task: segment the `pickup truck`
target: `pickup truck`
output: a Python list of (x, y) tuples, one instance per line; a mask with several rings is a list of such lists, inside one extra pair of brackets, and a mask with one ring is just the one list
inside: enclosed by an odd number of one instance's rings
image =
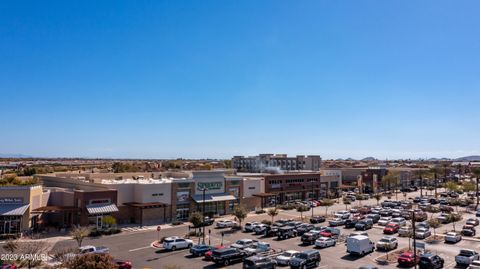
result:
[(255, 245), (244, 249), (244, 252), (245, 250), (247, 256), (251, 256), (259, 254), (266, 254), (270, 252), (274, 253), (273, 252), (273, 250), (271, 248), (270, 244), (266, 242), (259, 242)]
[(455, 261), (458, 266), (466, 265), (470, 265), (473, 261), (478, 260), (480, 259), (480, 258), (479, 254), (475, 251), (470, 249), (462, 249), (458, 255), (456, 256), (455, 257)]
[(80, 247), (79, 250), (80, 254), (95, 253), (109, 253), (109, 248), (105, 247), (96, 247), (91, 245), (87, 245), (87, 246)]
[(236, 249), (237, 248), (225, 248), (221, 249), (217, 249), (212, 252), (212, 260), (217, 264), (223, 264), (221, 265), (227, 266), (234, 262), (239, 262), (243, 260), (246, 256), (246, 254), (244, 251)]

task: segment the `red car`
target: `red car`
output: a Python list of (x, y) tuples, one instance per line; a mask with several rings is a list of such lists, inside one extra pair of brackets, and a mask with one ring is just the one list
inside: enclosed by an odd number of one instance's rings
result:
[(401, 227), (397, 224), (393, 223), (388, 223), (390, 224), (387, 224), (383, 231), (384, 234), (393, 234), (398, 232), (400, 228)]
[(409, 267), (413, 266), (418, 263), (420, 258), (419, 255), (417, 255), (415, 260), (414, 255), (412, 252), (405, 252), (398, 258), (398, 262), (399, 266), (405, 266)]
[(133, 267), (132, 268), (132, 263), (129, 261), (117, 260), (113, 260), (113, 264), (114, 263), (116, 267), (114, 268), (119, 269), (132, 269)]
[[(204, 260), (208, 260), (207, 261), (212, 259), (212, 250), (205, 252), (204, 256)], [(225, 248), (225, 246), (216, 246), (215, 249), (221, 249)]]

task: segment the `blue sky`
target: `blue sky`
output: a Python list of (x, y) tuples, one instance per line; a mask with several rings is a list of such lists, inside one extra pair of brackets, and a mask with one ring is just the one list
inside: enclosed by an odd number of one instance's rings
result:
[(326, 158), (366, 157), (397, 158), (452, 157), (480, 154), (480, 130), (478, 101), (480, 97), (480, 22), (478, 1), (350, 1), (0, 1), (0, 89), (1, 107), (0, 153), (20, 153), (37, 156), (149, 158), (228, 158), (234, 155), (248, 155), (260, 153), (319, 154)]

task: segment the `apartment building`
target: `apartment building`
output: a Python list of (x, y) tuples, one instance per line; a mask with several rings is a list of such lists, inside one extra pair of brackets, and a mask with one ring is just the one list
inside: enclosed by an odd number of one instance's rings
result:
[(234, 156), (232, 159), (232, 168), (236, 169), (239, 172), (250, 172), (255, 173), (268, 172), (289, 171), (309, 170), (310, 171), (319, 171), (321, 166), (321, 159), (319, 155), (310, 155), (306, 156), (302, 155), (298, 155), (294, 157), (289, 157), (285, 154), (259, 154), (261, 155), (248, 157), (240, 156)]

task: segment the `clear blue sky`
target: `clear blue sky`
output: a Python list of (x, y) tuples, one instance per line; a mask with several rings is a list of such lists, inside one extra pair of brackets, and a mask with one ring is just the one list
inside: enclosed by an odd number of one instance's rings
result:
[(209, 157), (228, 158), (235, 154), (246, 155), (261, 153), (318, 154), (325, 158), (367, 157), (388, 158), (451, 157), (480, 154), (480, 108), (480, 1), (352, 1), (0, 1), (0, 89), (1, 107), (0, 153), (18, 153), (40, 156), (158, 158), (190, 157), (194, 158)]

